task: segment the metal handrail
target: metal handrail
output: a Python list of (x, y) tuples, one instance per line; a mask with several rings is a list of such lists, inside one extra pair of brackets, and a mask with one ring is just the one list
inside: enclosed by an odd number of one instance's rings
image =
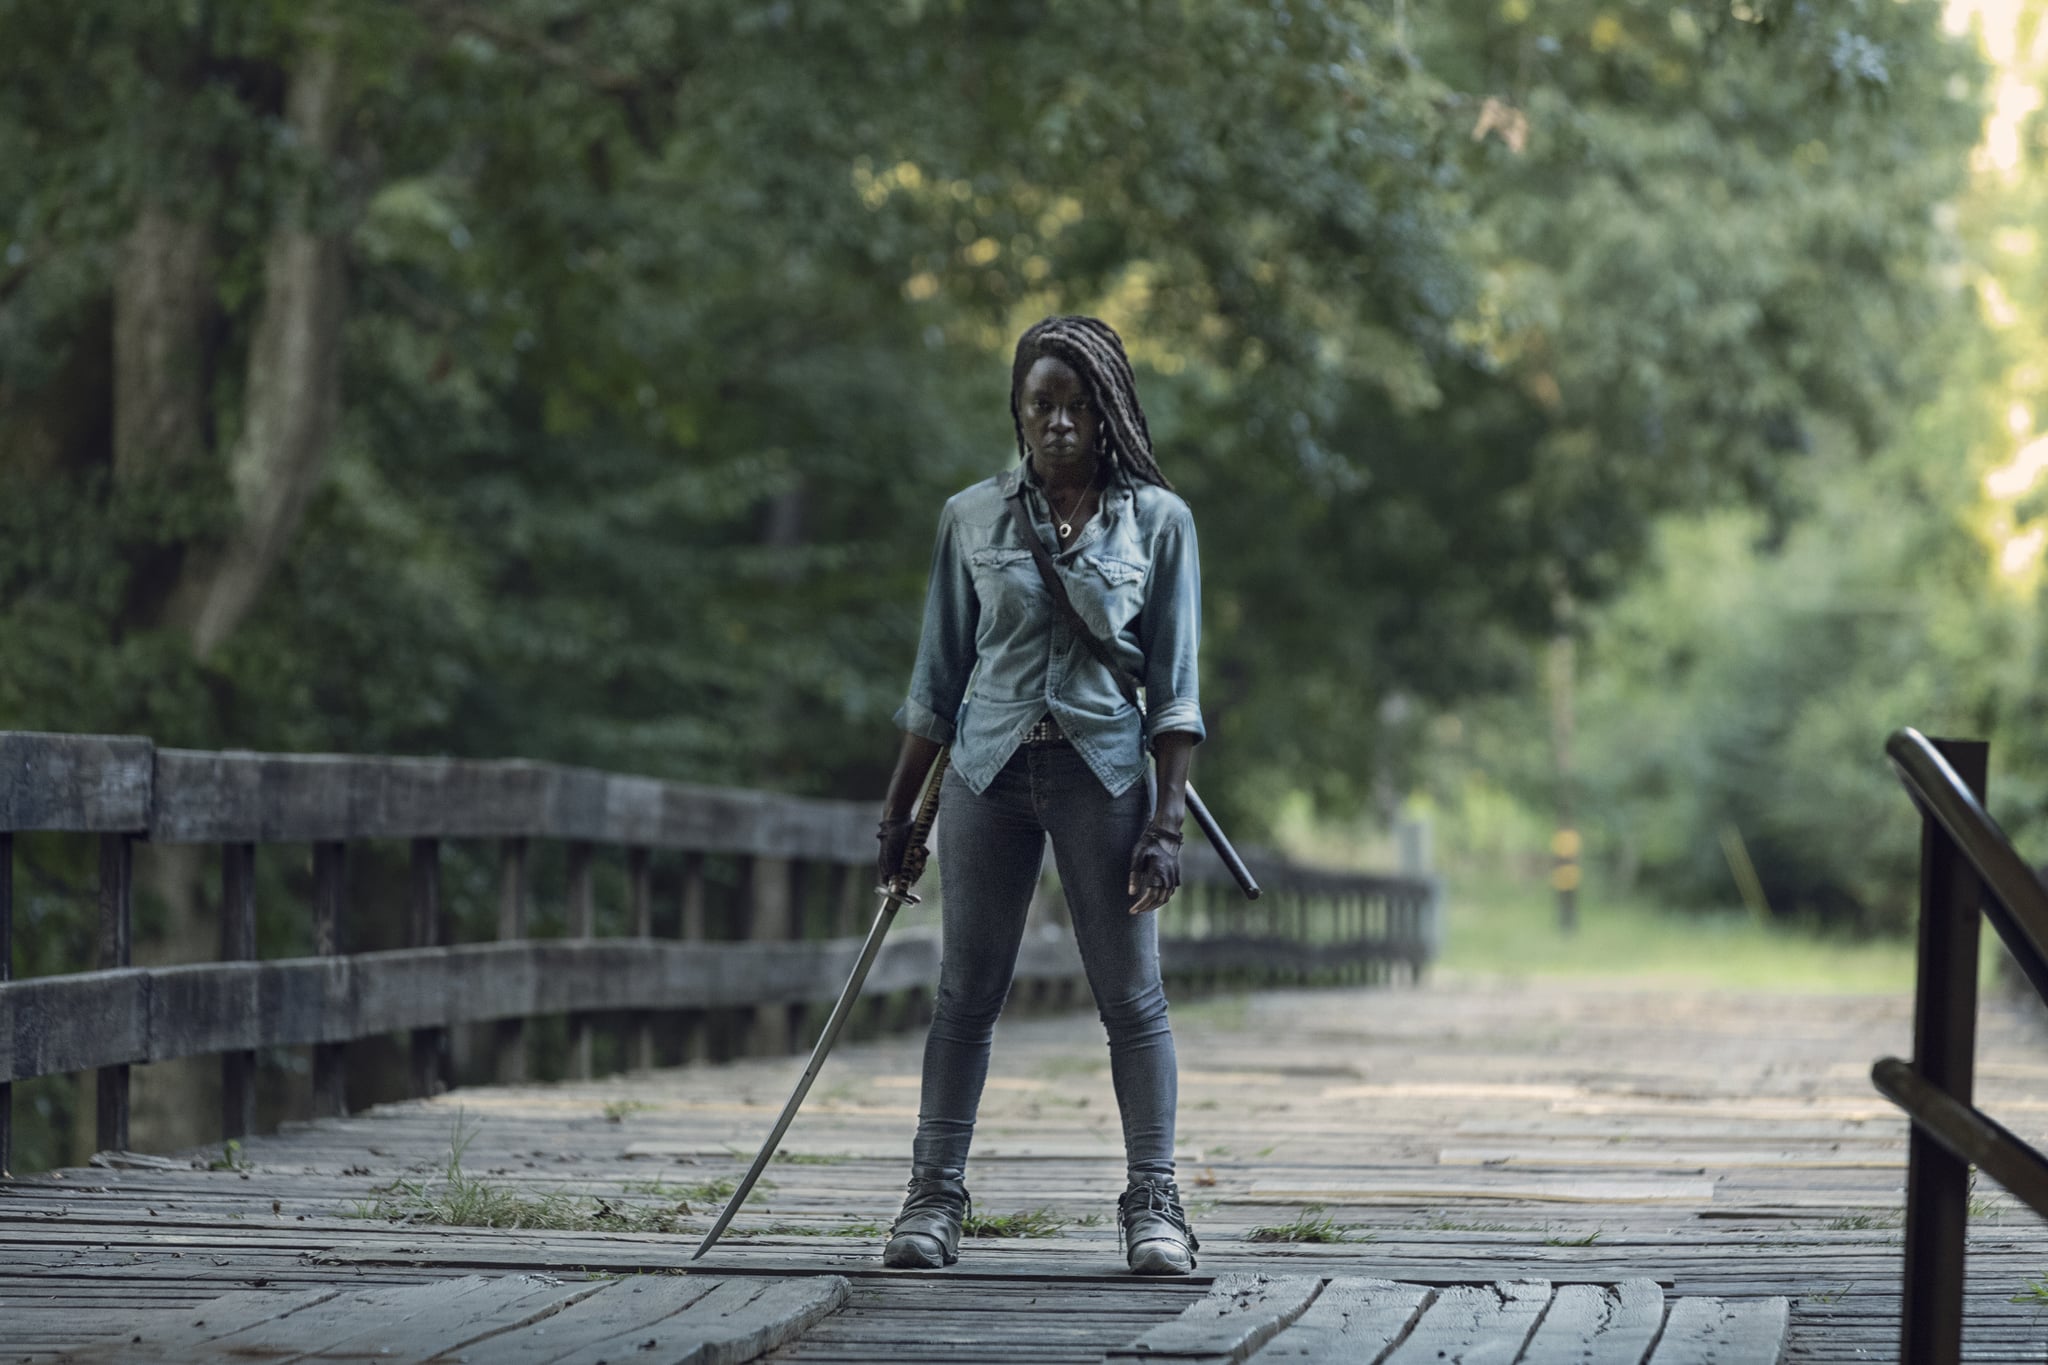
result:
[(2018, 853), (2012, 842), (1951, 766), (1924, 735), (1912, 727), (1903, 727), (1887, 738), (1886, 755), (1915, 802), (1942, 826), (1992, 894), (1983, 910), (2038, 994), (2048, 1002), (2048, 888)]

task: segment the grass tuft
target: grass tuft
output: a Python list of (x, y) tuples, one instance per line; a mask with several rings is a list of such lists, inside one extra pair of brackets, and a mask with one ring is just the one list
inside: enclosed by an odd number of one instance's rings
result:
[(1361, 1234), (1356, 1225), (1339, 1224), (1317, 1204), (1301, 1209), (1293, 1221), (1287, 1224), (1254, 1226), (1246, 1235), (1246, 1240), (1259, 1243), (1333, 1243), (1374, 1240), (1370, 1234)]
[(998, 1215), (974, 1214), (965, 1219), (962, 1226), (962, 1237), (1024, 1238), (1046, 1238), (1059, 1236), (1066, 1223), (1050, 1206)]
[(626, 1118), (637, 1114), (651, 1111), (655, 1108), (653, 1104), (636, 1099), (622, 1098), (608, 1101), (603, 1105), (602, 1112), (604, 1119), (611, 1123), (622, 1123)]
[(1844, 1216), (1829, 1221), (1825, 1226), (1827, 1230), (1840, 1231), (1888, 1230), (1897, 1228), (1902, 1224), (1903, 1212), (1893, 1211), (1879, 1214), (1863, 1213)]
[(469, 1174), (463, 1167), (464, 1157), (476, 1134), (476, 1128), (458, 1109), (447, 1162), (439, 1179), (399, 1180), (377, 1192), (376, 1199), (358, 1202), (348, 1213), (357, 1218), (406, 1224), (570, 1231), (611, 1231), (676, 1234), (686, 1231), (685, 1218), (693, 1216), (692, 1201), (707, 1203), (728, 1198), (737, 1185), (728, 1179), (687, 1187), (665, 1185), (659, 1180), (628, 1185), (627, 1192), (654, 1196), (659, 1202), (651, 1204), (625, 1199), (555, 1190), (531, 1194)]
[(2048, 1305), (2048, 1273), (2040, 1277), (2028, 1279), (2026, 1289), (2011, 1297), (2008, 1301), (2018, 1304)]
[(221, 1155), (209, 1161), (206, 1167), (210, 1171), (249, 1172), (252, 1168), (245, 1157), (239, 1140), (231, 1138), (224, 1142)]
[(1594, 1245), (1603, 1235), (1604, 1229), (1597, 1228), (1581, 1236), (1576, 1237), (1554, 1236), (1545, 1238), (1544, 1245), (1556, 1247), (1581, 1247)]

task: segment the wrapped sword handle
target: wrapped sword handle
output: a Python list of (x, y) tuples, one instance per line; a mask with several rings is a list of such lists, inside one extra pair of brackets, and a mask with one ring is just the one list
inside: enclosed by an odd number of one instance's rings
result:
[(923, 876), (930, 854), (928, 843), (938, 810), (941, 782), (949, 763), (950, 750), (942, 748), (934, 762), (926, 781), (925, 791), (915, 819), (905, 822), (883, 818), (878, 835), (883, 845), (877, 869), (882, 879), (876, 890), (910, 904), (918, 903), (919, 898), (909, 891)]

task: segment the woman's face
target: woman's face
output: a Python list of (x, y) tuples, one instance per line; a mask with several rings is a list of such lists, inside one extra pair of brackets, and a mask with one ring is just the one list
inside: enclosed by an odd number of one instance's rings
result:
[(1025, 440), (1040, 476), (1092, 469), (1103, 420), (1081, 376), (1067, 363), (1050, 355), (1039, 358), (1027, 372), (1019, 396), (1019, 413)]

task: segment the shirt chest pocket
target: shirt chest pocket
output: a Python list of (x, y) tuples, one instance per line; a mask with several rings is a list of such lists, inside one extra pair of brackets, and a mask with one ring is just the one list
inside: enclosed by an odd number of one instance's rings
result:
[(1133, 561), (1102, 555), (1084, 555), (1063, 577), (1077, 612), (1096, 634), (1106, 640), (1115, 638), (1138, 613), (1143, 604), (1147, 566)]
[(1007, 630), (1013, 630), (1043, 616), (1046, 609), (1045, 591), (1028, 550), (989, 546), (972, 551), (969, 557), (969, 566), (984, 623)]

